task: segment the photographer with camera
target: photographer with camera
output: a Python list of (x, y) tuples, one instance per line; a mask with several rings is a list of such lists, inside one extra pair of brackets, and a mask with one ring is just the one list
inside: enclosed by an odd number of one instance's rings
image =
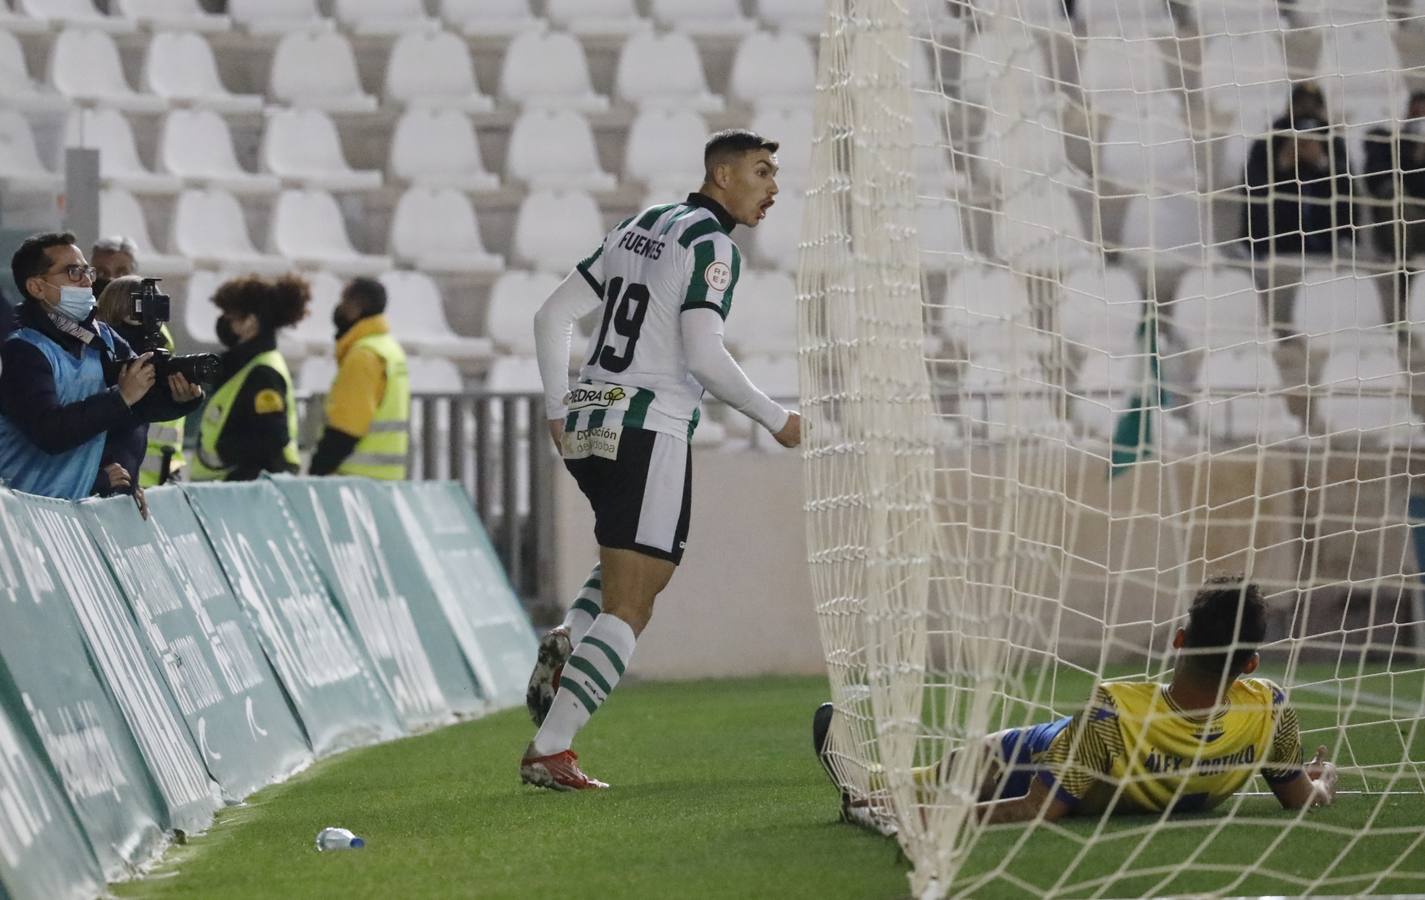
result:
[(204, 392), (177, 371), (160, 380), (149, 353), (136, 356), (128, 343), (106, 324), (95, 320), (94, 273), (70, 233), (45, 233), (26, 238), (12, 258), (12, 274), (24, 300), (17, 312), (17, 328), (0, 347), (0, 479), (16, 490), (63, 499), (79, 499), (93, 494), (136, 493), (132, 472), (116, 462), (102, 464), (107, 434), (148, 422), (168, 420), (187, 414), (199, 405)]
[(219, 286), (211, 301), (222, 311), (216, 326), (218, 338), (228, 350), (221, 356), (220, 380), (202, 417), (196, 458), (190, 462), (189, 478), (194, 481), (216, 480), (237, 481), (256, 479), (263, 471), (297, 473), (301, 467), (297, 447), (297, 414), (290, 372), (277, 346), (276, 330), (294, 325), (306, 316), (311, 297), (308, 283), (298, 275), (286, 275), (273, 280), (252, 275), (231, 279)]
[[(99, 295), (97, 318), (115, 330), (136, 353), (153, 353), (151, 359), (160, 378), (170, 371), (181, 372), (188, 381), (197, 384), (214, 384), (220, 372), (220, 359), (211, 353), (177, 357), (172, 355), (174, 344), (167, 326), (171, 311), (169, 297), (158, 290), (158, 279), (127, 275), (111, 279)], [(169, 421), (140, 425), (128, 430), (111, 433), (105, 456), (120, 463), (130, 472), (137, 471), (142, 488), (153, 487), (176, 479), (185, 464), (182, 448), (184, 417)]]

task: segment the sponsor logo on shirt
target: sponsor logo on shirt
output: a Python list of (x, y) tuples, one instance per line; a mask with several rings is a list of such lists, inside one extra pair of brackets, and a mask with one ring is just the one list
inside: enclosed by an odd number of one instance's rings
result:
[(566, 404), (572, 413), (592, 409), (603, 409), (624, 408), (629, 395), (624, 387), (615, 385), (581, 384), (572, 388), (566, 397)]

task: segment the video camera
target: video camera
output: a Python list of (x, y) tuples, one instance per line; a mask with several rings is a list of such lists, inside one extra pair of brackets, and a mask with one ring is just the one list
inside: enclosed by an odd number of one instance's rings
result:
[(158, 291), (159, 278), (142, 278), (140, 285), (131, 290), (135, 316), (141, 321), (143, 347), (133, 347), (136, 354), (149, 353), (158, 379), (163, 379), (172, 374), (181, 374), (192, 384), (212, 384), (218, 380), (221, 370), (221, 359), (213, 354), (195, 354), (175, 356), (167, 348), (162, 327), (171, 317), (170, 297)]

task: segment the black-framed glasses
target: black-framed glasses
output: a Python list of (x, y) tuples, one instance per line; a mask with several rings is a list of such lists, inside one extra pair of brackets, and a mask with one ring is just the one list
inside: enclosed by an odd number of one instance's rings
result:
[(75, 283), (82, 281), (86, 277), (92, 281), (97, 276), (97, 270), (94, 266), (73, 264), (65, 267), (57, 272), (53, 272), (49, 274), (60, 274), (61, 272), (67, 275), (70, 280)]

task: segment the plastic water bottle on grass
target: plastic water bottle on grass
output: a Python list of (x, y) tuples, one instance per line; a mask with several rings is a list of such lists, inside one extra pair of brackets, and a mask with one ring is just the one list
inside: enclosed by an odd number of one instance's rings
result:
[(365, 841), (346, 828), (328, 827), (321, 830), (316, 836), (315, 843), (317, 851), (326, 851), (359, 849), (365, 846)]

